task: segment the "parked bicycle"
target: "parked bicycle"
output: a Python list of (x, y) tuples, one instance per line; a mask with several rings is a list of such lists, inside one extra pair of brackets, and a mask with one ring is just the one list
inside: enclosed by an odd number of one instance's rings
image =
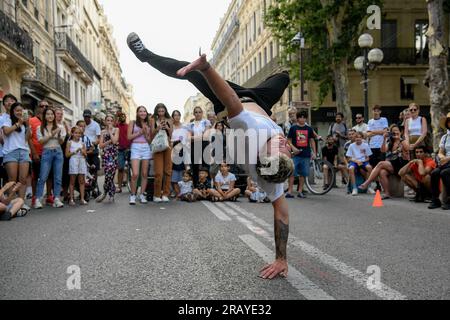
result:
[(322, 149), (324, 145), (324, 141), (321, 137), (318, 141), (318, 145), (317, 149), (318, 153), (316, 158), (310, 162), (310, 173), (309, 177), (305, 181), (306, 186), (309, 191), (310, 192), (315, 195), (324, 195), (331, 191), (336, 181), (336, 171), (333, 164), (326, 160), (322, 159)]

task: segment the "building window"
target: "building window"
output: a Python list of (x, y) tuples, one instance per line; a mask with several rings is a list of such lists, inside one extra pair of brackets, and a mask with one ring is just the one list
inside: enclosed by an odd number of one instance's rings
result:
[(74, 93), (75, 107), (79, 108), (80, 107), (79, 102), (80, 102), (79, 99), (79, 90), (78, 83), (75, 79), (74, 82)]
[(400, 80), (400, 85), (401, 99), (404, 100), (414, 100), (414, 97), (413, 84), (405, 82), (404, 77), (401, 77)]
[(254, 12), (253, 17), (253, 41), (256, 41), (257, 31), (257, 25), (256, 16), (256, 12)]
[(259, 69), (262, 69), (262, 56), (261, 51), (258, 55), (259, 65)]
[(268, 59), (267, 52), (267, 47), (265, 47), (264, 50), (264, 65), (266, 65), (268, 61), (266, 60)]
[(253, 62), (254, 64), (254, 74), (256, 74), (258, 70), (257, 67), (257, 61), (256, 56), (253, 61), (255, 62)]
[(395, 20), (385, 20), (382, 22), (381, 37), (381, 44), (382, 48), (396, 48), (397, 46), (397, 21)]
[(428, 29), (429, 25), (428, 21), (426, 20), (417, 20), (415, 23), (415, 41), (416, 57), (419, 57), (423, 59), (427, 59), (428, 57), (428, 45), (426, 33)]
[(270, 50), (270, 61), (273, 59), (274, 55), (274, 51), (273, 42), (270, 42), (269, 46)]
[(250, 75), (248, 76), (252, 77), (253, 75), (253, 64), (254, 63), (250, 62)]
[(28, 8), (28, 1), (26, 0), (22, 0), (22, 3), (25, 8)]

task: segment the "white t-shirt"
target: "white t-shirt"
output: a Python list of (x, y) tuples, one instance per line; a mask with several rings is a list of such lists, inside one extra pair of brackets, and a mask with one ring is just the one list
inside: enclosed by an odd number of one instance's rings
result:
[(187, 139), (189, 132), (188, 128), (186, 126), (182, 126), (182, 127), (173, 130), (173, 131), (171, 139), (172, 142), (180, 141), (182, 144), (186, 144), (188, 142)]
[(211, 124), (209, 120), (203, 119), (205, 120), (201, 120), (196, 126), (196, 121), (192, 122), (189, 127), (189, 131), (191, 132), (194, 137), (201, 136), (202, 136), (206, 129), (211, 127)]
[(249, 129), (254, 129), (260, 132), (266, 132), (267, 140), (263, 142), (261, 134), (260, 136), (249, 144), (249, 139), (246, 139), (246, 148), (249, 155), (250, 164), (240, 165), (248, 174), (267, 194), (270, 200), (274, 202), (284, 194), (284, 184), (269, 183), (258, 175), (256, 169), (256, 165), (258, 157), (258, 152), (252, 152), (250, 145), (256, 146), (256, 150), (261, 151), (265, 146), (267, 142), (270, 138), (279, 134), (283, 134), (283, 130), (272, 120), (268, 117), (254, 112), (244, 110), (238, 115), (228, 120), (232, 129), (241, 129), (245, 131)]
[(360, 124), (362, 125), (357, 125), (352, 128), (354, 130), (357, 132), (360, 132), (366, 134), (368, 130), (368, 125), (364, 123)]
[[(10, 119), (10, 118), (9, 114), (5, 113), (4, 113), (0, 115), (0, 128), (4, 127), (3, 126), (3, 122), (4, 123), (6, 119)], [(3, 144), (0, 144), (0, 157), (3, 157)], [(4, 136), (2, 131), (0, 134), (2, 134)]]
[[(379, 119), (373, 119), (369, 121), (368, 128), (367, 132), (376, 131), (382, 131), (389, 128), (388, 120), (386, 118), (382, 117)], [(370, 138), (370, 142), (369, 144), (371, 149), (377, 149), (381, 148), (384, 141), (383, 135), (377, 135)]]
[(355, 143), (351, 144), (347, 152), (346, 157), (350, 158), (352, 160), (357, 160), (363, 162), (369, 157), (373, 154), (368, 144), (364, 142), (360, 145), (358, 145)]
[(178, 195), (183, 195), (194, 192), (193, 191), (193, 182), (191, 181), (186, 182), (182, 181), (179, 181), (178, 184), (180, 188), (180, 194)]
[(229, 190), (231, 182), (235, 182), (237, 180), (234, 174), (230, 173), (226, 174), (228, 175), (224, 177), (220, 171), (216, 176), (215, 178), (215, 182), (221, 184), (220, 188), (223, 190)]
[[(15, 131), (8, 136), (4, 135), (3, 155), (4, 154), (8, 154), (13, 151), (19, 149), (29, 151), (29, 146), (27, 141), (26, 140), (26, 129), (24, 125), (21, 126), (22, 130), (23, 131), (19, 132)], [(9, 117), (3, 121), (2, 128), (7, 127), (12, 127), (12, 122), (10, 118)]]
[(90, 124), (86, 126), (85, 130), (85, 134), (90, 140), (92, 144), (96, 144), (99, 142), (97, 137), (101, 135), (101, 130), (100, 125), (95, 121), (93, 120), (92, 119)]
[(445, 153), (446, 157), (450, 157), (450, 130), (447, 134), (442, 137), (439, 147), (445, 151)]

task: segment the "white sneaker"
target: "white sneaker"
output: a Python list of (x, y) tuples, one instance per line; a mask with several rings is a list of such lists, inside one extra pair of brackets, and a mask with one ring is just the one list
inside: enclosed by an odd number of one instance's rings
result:
[(162, 202), (166, 203), (170, 202), (170, 200), (167, 196), (163, 196), (162, 198)]
[(56, 208), (63, 208), (64, 206), (64, 205), (59, 198), (55, 198), (54, 201), (53, 207)]
[(161, 203), (163, 200), (162, 199), (158, 197), (154, 197), (153, 200), (153, 202), (157, 203)]
[(130, 205), (136, 205), (136, 196), (134, 195), (130, 195), (129, 202)]
[(34, 206), (34, 209), (42, 209), (43, 207), (42, 203), (41, 203), (40, 199), (38, 199), (36, 198)]
[(26, 211), (30, 211), (31, 209), (28, 205), (24, 204), (22, 207), (22, 209), (25, 209)]
[(145, 195), (143, 194), (141, 194), (140, 197), (140, 202), (143, 204), (149, 203), (148, 202)]
[(376, 191), (371, 187), (369, 187), (367, 191), (368, 193), (368, 194), (372, 195), (376, 194)]
[(352, 196), (358, 196), (358, 190), (357, 189), (353, 189)]

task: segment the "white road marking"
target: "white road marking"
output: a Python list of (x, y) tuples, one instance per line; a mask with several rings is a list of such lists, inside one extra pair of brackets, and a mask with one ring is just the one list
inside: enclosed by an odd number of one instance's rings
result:
[[(288, 265), (289, 270), (288, 275), (286, 279), (302, 296), (309, 300), (336, 300), (331, 296), (329, 295), (292, 266)], [(261, 257), (266, 263), (273, 263), (274, 252), (269, 249), (252, 235), (243, 235), (238, 237)]]
[(204, 201), (200, 202), (207, 207), (219, 220), (224, 221), (230, 221), (233, 220), (229, 217), (213, 204), (209, 202)]
[[(297, 247), (309, 255), (319, 260), (324, 264), (334, 269), (343, 275), (355, 281), (359, 285), (370, 291), (382, 299), (389, 300), (405, 300), (408, 298), (399, 292), (382, 283), (376, 288), (367, 286), (369, 279), (368, 275), (340, 261), (336, 258), (323, 252), (311, 245), (290, 234), (288, 245)], [(232, 203), (226, 203), (239, 213), (245, 214), (245, 215), (261, 225), (267, 226), (268, 222), (260, 223), (261, 219)], [(261, 235), (267, 240), (272, 241), (271, 234), (264, 232), (266, 233)]]

